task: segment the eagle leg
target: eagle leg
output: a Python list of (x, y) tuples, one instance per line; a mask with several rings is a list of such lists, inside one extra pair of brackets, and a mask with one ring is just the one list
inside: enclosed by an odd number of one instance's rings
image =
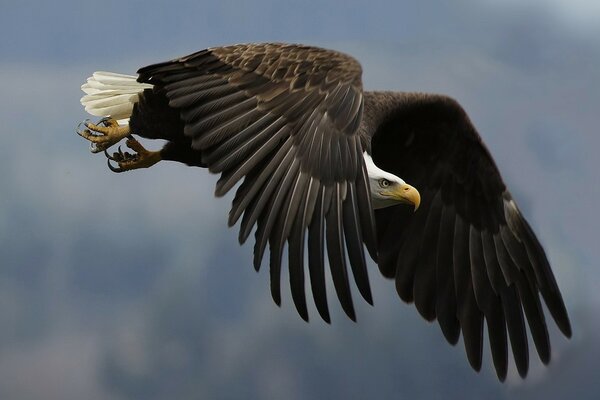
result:
[[(150, 151), (144, 148), (133, 136), (129, 135), (126, 143), (127, 147), (136, 152), (132, 154), (128, 152), (122, 152), (121, 147), (118, 148), (118, 151), (110, 155), (105, 149), (104, 152), (107, 158), (107, 163), (110, 170), (118, 173), (130, 170), (142, 168), (149, 168), (158, 162), (162, 159), (160, 151)], [(118, 166), (112, 166), (111, 161), (116, 162)]]
[[(76, 131), (79, 135), (89, 141), (90, 141), (90, 151), (93, 153), (104, 151), (130, 134), (129, 125), (119, 125), (115, 119), (109, 118), (102, 118), (96, 125), (88, 120), (80, 123)], [(83, 125), (88, 129), (80, 129), (81, 125)]]

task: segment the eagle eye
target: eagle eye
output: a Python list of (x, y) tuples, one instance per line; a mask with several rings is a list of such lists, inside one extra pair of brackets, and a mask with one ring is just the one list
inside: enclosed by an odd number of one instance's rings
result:
[(386, 188), (390, 186), (390, 181), (384, 178), (379, 180), (379, 184), (382, 188)]

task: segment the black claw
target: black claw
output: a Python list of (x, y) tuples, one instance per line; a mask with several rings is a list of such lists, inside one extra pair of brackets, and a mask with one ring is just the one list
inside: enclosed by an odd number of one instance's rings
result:
[(112, 172), (119, 173), (123, 172), (124, 170), (119, 167), (115, 167), (111, 164), (111, 160), (109, 159), (107, 159), (107, 163), (108, 167)]
[(86, 129), (82, 129), (82, 125), (85, 126), (85, 121), (83, 121), (79, 123), (76, 129), (76, 133), (80, 136), (86, 139), (88, 138), (85, 136), (93, 135), (90, 130)]
[(76, 133), (81, 136), (82, 136), (83, 130), (81, 128), (83, 124), (84, 126), (84, 121), (82, 121), (77, 125), (76, 129)]
[(114, 159), (114, 157), (110, 155), (106, 149), (105, 148), (104, 153), (107, 159), (113, 161), (118, 161)]
[(102, 117), (104, 118), (100, 119), (96, 125), (102, 125), (106, 127), (109, 125), (105, 124), (111, 119), (108, 117)]
[[(90, 119), (87, 119), (80, 124), (81, 125), (82, 124), (87, 128), (86, 131), (88, 135), (99, 137), (100, 136), (106, 136), (92, 129), (91, 127), (90, 129), (90, 124), (93, 124)], [(95, 124), (95, 125), (99, 125), (97, 124)]]

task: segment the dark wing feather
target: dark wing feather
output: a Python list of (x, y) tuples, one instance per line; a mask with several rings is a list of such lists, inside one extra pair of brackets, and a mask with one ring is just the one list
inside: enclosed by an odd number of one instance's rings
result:
[(309, 269), (311, 286), (316, 307), (323, 320), (330, 322), (329, 310), (327, 304), (326, 286), (324, 272), (324, 225), (325, 217), (324, 206), (325, 188), (321, 186), (318, 189), (315, 207), (313, 217), (309, 227), (308, 240)]
[(426, 320), (431, 320), (435, 319), (436, 293), (436, 271), (437, 253), (430, 250), (437, 249), (442, 208), (441, 194), (438, 192), (432, 196), (430, 209), (427, 215), (419, 251), (420, 257), (420, 264), (415, 273), (413, 289), (413, 294), (416, 308)]
[[(509, 339), (517, 368), (521, 376), (525, 376), (528, 368), (528, 348), (524, 312), (540, 359), (546, 364), (550, 358), (550, 345), (540, 294), (561, 331), (567, 336), (571, 335), (569, 319), (560, 293), (543, 249), (506, 188), (492, 158), (462, 108), (454, 101), (442, 95), (406, 95), (396, 104), (391, 116), (378, 129), (371, 141), (374, 162), (381, 168), (401, 177), (422, 192), (421, 208), (414, 214), (402, 206), (376, 210), (381, 272), (386, 276), (395, 278), (400, 297), (406, 301), (414, 301), (419, 312), (428, 320), (437, 318), (447, 340), (454, 345), (462, 332), (468, 359), (474, 369), (479, 370), (481, 365), (484, 319), (487, 326), (491, 352), (498, 377), (503, 381), (507, 372)], [(378, 103), (377, 93), (367, 95), (365, 108)]]
[(268, 243), (270, 251), (271, 292), (276, 304), (281, 303), (280, 282), (283, 252), (287, 242), (292, 299), (300, 315), (307, 321), (304, 275), (304, 253), (306, 230), (310, 281), (317, 309), (324, 320), (329, 321), (324, 270), (324, 251), (326, 247), (335, 288), (343, 308), (351, 319), (355, 318), (350, 289), (347, 258), (359, 291), (368, 302), (372, 303), (363, 247), (364, 242), (372, 255), (376, 255), (374, 216), (371, 210), (366, 171), (362, 156), (363, 150), (358, 130), (363, 108), (363, 97), (360, 65), (351, 57), (335, 52), (312, 47), (276, 44), (249, 44), (207, 49), (175, 60), (139, 69), (139, 81), (154, 84), (154, 90), (165, 95), (171, 108), (177, 110), (184, 125), (183, 131), (210, 171), (221, 174), (215, 193), (220, 197), (243, 181), (236, 191), (228, 221), (231, 226), (241, 218), (239, 241), (243, 243), (256, 226), (254, 265), (258, 270)]
[(440, 219), (440, 227), (436, 255), (436, 314), (439, 324), (446, 339), (453, 345), (457, 343), (460, 335), (460, 325), (457, 316), (456, 307), (456, 294), (454, 284), (454, 264), (453, 255), (455, 216), (455, 211), (453, 206), (444, 206), (442, 212)]

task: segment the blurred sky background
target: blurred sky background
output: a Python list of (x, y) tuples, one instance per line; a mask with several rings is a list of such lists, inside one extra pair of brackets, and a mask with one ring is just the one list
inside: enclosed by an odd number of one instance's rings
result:
[[(376, 398), (597, 399), (600, 394), (600, 309), (599, 182), (600, 158), (600, 3), (592, 0), (506, 1), (502, 0), (416, 1), (235, 1), (20, 1), (0, 0), (0, 399), (241, 399)], [(376, 307), (366, 305), (354, 294), (359, 323), (350, 322), (330, 295), (333, 324), (324, 324), (310, 303), (311, 322), (306, 324), (297, 316), (285, 283), (282, 309), (272, 303), (266, 269), (256, 274), (251, 265), (252, 245), (237, 246), (237, 230), (225, 228), (231, 196), (217, 202), (212, 195), (216, 178), (201, 170), (165, 163), (151, 169), (116, 175), (107, 170), (104, 156), (90, 154), (86, 142), (75, 134), (76, 124), (87, 117), (79, 103), (81, 83), (96, 69), (133, 74), (139, 67), (211, 46), (252, 41), (287, 41), (325, 46), (348, 52), (363, 62), (365, 88), (436, 92), (452, 95), (464, 106), (492, 152), (517, 201), (545, 245), (572, 319), (574, 338), (566, 341), (550, 321), (554, 357), (547, 369), (533, 353), (528, 379), (520, 380), (512, 364), (505, 384), (497, 383), (486, 344), (483, 369), (478, 375), (469, 368), (462, 343), (449, 347), (437, 326), (423, 321), (414, 308), (398, 300), (393, 283), (382, 278), (372, 263), (370, 273)]]

